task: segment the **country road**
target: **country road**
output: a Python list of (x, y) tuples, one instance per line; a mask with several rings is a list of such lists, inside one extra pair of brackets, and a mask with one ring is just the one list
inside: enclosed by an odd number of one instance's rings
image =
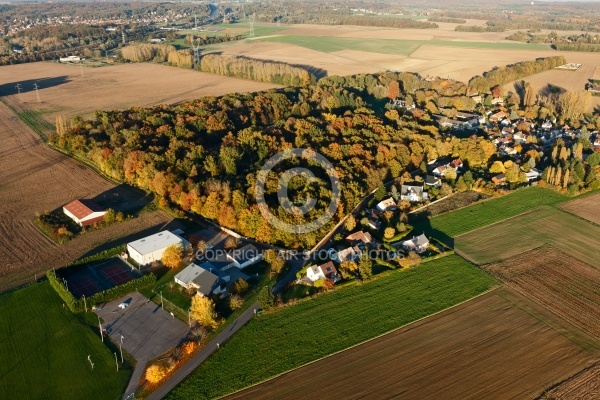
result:
[(254, 316), (260, 306), (258, 302), (255, 302), (239, 317), (228, 327), (220, 333), (197, 354), (180, 369), (175, 372), (175, 373), (146, 399), (151, 400), (158, 400), (163, 398), (174, 388), (181, 382), (203, 362), (218, 349), (220, 345), (224, 343)]

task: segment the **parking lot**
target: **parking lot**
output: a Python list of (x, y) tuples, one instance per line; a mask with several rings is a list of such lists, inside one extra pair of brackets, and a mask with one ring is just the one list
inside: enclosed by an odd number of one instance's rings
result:
[[(150, 301), (140, 294), (135, 292), (104, 305), (103, 309), (95, 311), (104, 322), (102, 326), (115, 343), (120, 343), (123, 336), (122, 343), (124, 349), (138, 360), (149, 360), (176, 346), (188, 333), (189, 327), (156, 304)], [(125, 303), (129, 305), (124, 308), (119, 308), (119, 304)]]

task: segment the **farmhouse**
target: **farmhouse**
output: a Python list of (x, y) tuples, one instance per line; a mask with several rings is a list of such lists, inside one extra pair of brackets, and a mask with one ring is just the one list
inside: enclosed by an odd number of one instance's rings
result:
[(79, 226), (83, 227), (91, 225), (97, 222), (102, 222), (107, 211), (92, 200), (81, 199), (79, 200), (75, 200), (63, 207), (63, 213), (76, 222)]
[(418, 253), (422, 253), (427, 250), (428, 244), (429, 246), (429, 241), (427, 237), (423, 234), (414, 237), (411, 239), (403, 242), (402, 247), (406, 250), (411, 251), (415, 251)]
[(401, 185), (401, 200), (406, 200), (410, 202), (419, 202), (428, 199), (428, 194), (422, 189), (424, 189), (422, 185)]
[(163, 231), (127, 244), (127, 251), (130, 257), (141, 266), (150, 264), (161, 259), (166, 248), (172, 245), (181, 245), (186, 248), (190, 246), (190, 243), (181, 237), (169, 231)]
[(335, 281), (338, 279), (337, 274), (337, 270), (332, 262), (330, 261), (320, 266), (312, 266), (307, 269), (307, 277), (312, 283), (320, 279), (330, 279)]
[(383, 212), (389, 209), (394, 209), (396, 208), (396, 204), (395, 200), (391, 197), (390, 198), (383, 200), (376, 205), (377, 210), (381, 212)]
[(199, 295), (207, 296), (211, 294), (219, 294), (225, 291), (225, 282), (217, 275), (205, 267), (205, 263), (199, 266), (193, 262), (176, 275), (174, 279), (176, 283), (187, 289), (195, 288)]
[(368, 216), (369, 226), (371, 229), (378, 230), (380, 226), (381, 222), (379, 220), (379, 214), (374, 209), (369, 212), (368, 211)]

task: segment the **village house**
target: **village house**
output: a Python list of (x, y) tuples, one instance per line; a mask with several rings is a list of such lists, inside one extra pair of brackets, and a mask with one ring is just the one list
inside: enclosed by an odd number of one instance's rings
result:
[(103, 221), (107, 210), (91, 200), (83, 199), (79, 199), (71, 202), (64, 206), (63, 207), (63, 213), (77, 223), (79, 226), (84, 227), (92, 225), (95, 223)]
[(362, 252), (358, 246), (353, 246), (342, 250), (336, 251), (338, 252), (333, 252), (331, 256), (332, 260), (341, 263), (345, 261), (354, 261), (358, 259), (362, 256)]
[(428, 200), (428, 194), (424, 190), (423, 185), (401, 185), (401, 200), (406, 200), (410, 202), (420, 202), (424, 200)]
[(412, 239), (402, 242), (402, 248), (408, 251), (414, 251), (420, 254), (426, 251), (429, 244), (428, 238), (423, 234), (418, 236), (414, 236)]
[(497, 187), (506, 183), (506, 178), (504, 174), (499, 174), (493, 177), (492, 176), (492, 181)]
[(380, 212), (384, 212), (389, 209), (396, 209), (397, 207), (395, 200), (391, 197), (390, 198), (383, 200), (376, 205), (376, 209)]
[(492, 122), (498, 122), (507, 117), (506, 113), (504, 111), (500, 111), (496, 113), (489, 116), (489, 121)]
[(441, 186), (441, 179), (438, 177), (431, 175), (426, 175), (425, 181), (425, 185), (432, 187), (437, 188)]
[(542, 172), (535, 168), (531, 168), (528, 172), (525, 172), (525, 176), (526, 176), (528, 182), (531, 182), (541, 178)]
[(307, 273), (306, 277), (312, 282), (322, 279), (329, 279), (335, 281), (339, 280), (337, 270), (332, 262), (331, 261), (319, 266), (312, 266), (307, 269)]
[(194, 263), (191, 263), (174, 277), (175, 282), (187, 289), (196, 289), (198, 294), (204, 296), (208, 296), (212, 294), (220, 294), (226, 291), (226, 281), (220, 277), (222, 273), (218, 269), (206, 268), (206, 264), (210, 265), (210, 263), (205, 263), (200, 266)]
[(372, 243), (373, 239), (370, 233), (368, 232), (359, 231), (354, 233), (347, 236), (346, 240), (350, 242), (352, 246), (355, 246), (363, 244), (364, 245)]
[(368, 224), (371, 229), (378, 230), (380, 226), (381, 222), (379, 220), (379, 214), (375, 209), (368, 211)]

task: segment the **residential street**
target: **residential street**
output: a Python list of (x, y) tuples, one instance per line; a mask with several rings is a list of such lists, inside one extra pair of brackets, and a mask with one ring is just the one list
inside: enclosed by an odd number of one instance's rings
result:
[(182, 381), (196, 368), (218, 349), (218, 346), (224, 343), (254, 316), (255, 310), (258, 310), (260, 306), (258, 301), (251, 306), (237, 319), (233, 323), (220, 333), (210, 342), (195, 356), (180, 369), (178, 370), (154, 392), (146, 399), (151, 400), (157, 400), (161, 399), (167, 395), (169, 391), (176, 387)]

